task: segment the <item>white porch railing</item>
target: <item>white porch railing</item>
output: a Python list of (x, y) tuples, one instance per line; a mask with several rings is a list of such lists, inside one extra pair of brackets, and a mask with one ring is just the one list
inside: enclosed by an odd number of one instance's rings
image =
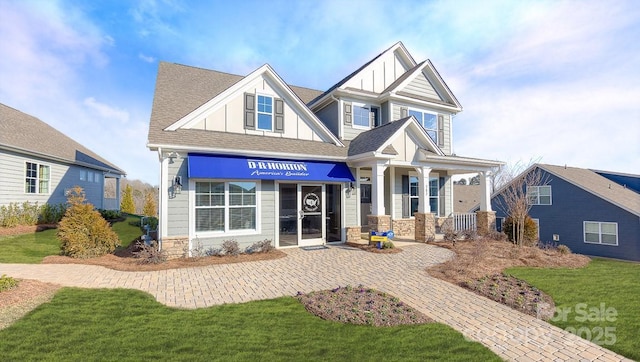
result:
[(452, 216), (453, 222), (453, 226), (455, 231), (463, 231), (468, 230), (475, 231), (477, 228), (476, 213), (453, 213)]

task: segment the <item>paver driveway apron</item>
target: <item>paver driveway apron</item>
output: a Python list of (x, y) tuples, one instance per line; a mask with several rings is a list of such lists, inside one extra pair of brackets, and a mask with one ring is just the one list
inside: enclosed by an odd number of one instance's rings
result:
[(518, 312), (446, 282), (430, 277), (425, 270), (428, 266), (443, 262), (454, 255), (451, 251), (431, 245), (415, 244), (403, 246), (403, 252), (396, 254), (375, 254), (344, 246), (334, 246), (319, 250), (285, 249), (287, 257), (274, 260), (147, 272), (120, 272), (97, 266), (72, 264), (0, 264), (0, 273), (19, 278), (34, 279), (63, 285), (90, 288), (134, 288), (150, 293), (160, 302), (173, 307), (194, 308), (272, 298), (304, 292), (334, 288), (340, 286), (362, 284), (390, 293), (436, 320), (449, 325), (465, 334), (468, 338), (479, 341), (503, 358), (510, 360), (574, 360), (578, 359), (612, 361), (625, 360), (623, 357), (530, 316)]

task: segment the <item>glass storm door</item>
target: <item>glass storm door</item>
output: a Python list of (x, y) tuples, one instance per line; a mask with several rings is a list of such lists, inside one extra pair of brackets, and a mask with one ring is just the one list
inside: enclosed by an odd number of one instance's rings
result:
[(324, 244), (326, 226), (324, 220), (325, 209), (324, 202), (324, 185), (299, 185), (299, 228), (299, 246), (320, 245)]

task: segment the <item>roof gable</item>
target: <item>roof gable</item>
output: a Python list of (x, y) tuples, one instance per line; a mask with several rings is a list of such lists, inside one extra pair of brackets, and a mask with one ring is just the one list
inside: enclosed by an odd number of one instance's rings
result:
[(427, 59), (409, 70), (383, 91), (390, 93), (423, 101), (452, 106), (461, 112), (462, 106), (437, 71), (431, 61)]
[(397, 154), (397, 150), (393, 146), (393, 142), (401, 135), (407, 133), (421, 149), (427, 150), (438, 155), (444, 156), (444, 154), (437, 146), (413, 116), (410, 116), (384, 125), (359, 134), (356, 138), (351, 141), (348, 154), (351, 157), (368, 154), (379, 155), (393, 155)]
[[(404, 74), (408, 70), (415, 66), (416, 62), (407, 50), (402, 42), (399, 41), (379, 54), (331, 87), (326, 91), (308, 103), (311, 108), (337, 89), (353, 88), (374, 93), (381, 93), (386, 87)], [(376, 70), (385, 74), (384, 81), (374, 85), (372, 78)], [(386, 66), (381, 63), (389, 63), (388, 70)]]
[(98, 169), (120, 175), (124, 175), (127, 173), (87, 148), (54, 128), (48, 124), (37, 118), (0, 103), (0, 148), (8, 149), (17, 152), (78, 165)]

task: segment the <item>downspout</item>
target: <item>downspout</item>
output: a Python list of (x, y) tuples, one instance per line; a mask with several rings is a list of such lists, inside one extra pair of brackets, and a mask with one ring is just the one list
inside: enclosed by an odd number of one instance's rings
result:
[(158, 246), (159, 250), (162, 250), (162, 239), (166, 233), (165, 228), (166, 230), (166, 217), (165, 219), (167, 205), (166, 194), (165, 179), (167, 178), (164, 177), (165, 171), (164, 159), (162, 155), (162, 148), (158, 146), (158, 156), (160, 163), (160, 172), (159, 189), (158, 196), (159, 194), (158, 232)]

